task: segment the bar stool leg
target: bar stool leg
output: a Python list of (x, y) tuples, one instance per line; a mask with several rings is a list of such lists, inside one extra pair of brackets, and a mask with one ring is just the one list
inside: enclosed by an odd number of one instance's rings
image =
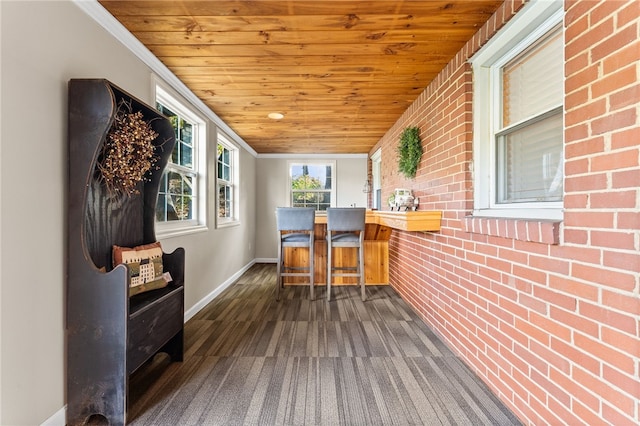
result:
[(358, 248), (358, 266), (359, 278), (361, 286), (361, 294), (363, 303), (366, 299), (365, 277), (364, 274), (364, 256), (362, 244), (362, 241), (361, 244)]
[(280, 242), (278, 246), (277, 269), (276, 295), (276, 301), (280, 301), (280, 292), (282, 279), (281, 275), (282, 267), (283, 258), (282, 260), (283, 251), (282, 246), (282, 242)]
[(315, 300), (314, 293), (314, 285), (315, 287), (314, 278), (314, 241), (313, 237), (310, 238), (309, 255), (309, 270), (310, 292), (310, 300)]
[(326, 275), (327, 283), (326, 287), (327, 295), (327, 302), (329, 302), (331, 297), (331, 292), (332, 270), (332, 254), (331, 235), (331, 231), (328, 231), (327, 236), (328, 234), (327, 243), (327, 266)]

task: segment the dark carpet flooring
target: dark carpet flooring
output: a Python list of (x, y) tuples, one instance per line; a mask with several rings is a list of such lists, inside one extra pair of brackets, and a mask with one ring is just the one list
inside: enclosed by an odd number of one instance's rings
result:
[(442, 343), (389, 286), (367, 287), (368, 300), (362, 303), (357, 286), (333, 287), (332, 302), (326, 303), (324, 287), (317, 288), (315, 301), (310, 301), (308, 286), (285, 287), (280, 303), (275, 301), (275, 264), (256, 264), (236, 282), (185, 324), (185, 360), (181, 363), (169, 363), (166, 358), (158, 357), (131, 377), (130, 390), (129, 425), (147, 425), (521, 425), (516, 417), (498, 401), (482, 382)]

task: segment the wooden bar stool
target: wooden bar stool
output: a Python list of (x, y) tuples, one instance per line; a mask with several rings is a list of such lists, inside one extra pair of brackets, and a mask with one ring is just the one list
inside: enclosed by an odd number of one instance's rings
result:
[[(276, 300), (280, 300), (280, 290), (284, 285), (282, 278), (289, 276), (293, 277), (302, 276), (309, 276), (310, 300), (314, 300), (314, 234), (315, 208), (289, 207), (277, 207), (276, 211), (277, 229), (279, 242), (278, 247), (277, 274), (277, 285)], [(285, 266), (284, 261), (284, 247), (308, 248), (309, 252), (309, 259), (308, 266), (304, 267)]]
[[(327, 301), (329, 301), (331, 296), (331, 284), (334, 277), (357, 277), (361, 288), (362, 301), (366, 300), (365, 282), (364, 273), (364, 255), (363, 251), (364, 241), (366, 208), (327, 208)], [(334, 267), (332, 263), (332, 252), (334, 247), (349, 248), (356, 248), (357, 252), (357, 262), (356, 266), (346, 266)], [(356, 272), (335, 272), (333, 271), (347, 270)]]

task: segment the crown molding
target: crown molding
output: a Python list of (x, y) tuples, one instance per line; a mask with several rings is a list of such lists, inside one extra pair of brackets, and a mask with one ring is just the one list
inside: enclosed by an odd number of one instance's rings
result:
[(302, 153), (298, 154), (274, 153), (266, 153), (262, 154), (257, 154), (256, 158), (275, 158), (298, 159), (367, 159), (369, 154), (340, 154), (336, 153), (332, 154), (331, 153), (323, 154), (306, 154)]

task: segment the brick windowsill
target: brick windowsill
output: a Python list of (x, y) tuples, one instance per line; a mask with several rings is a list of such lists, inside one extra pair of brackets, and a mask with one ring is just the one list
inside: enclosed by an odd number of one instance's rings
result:
[(474, 233), (509, 238), (522, 241), (532, 242), (555, 245), (559, 243), (559, 232), (561, 221), (554, 220), (503, 218), (488, 217), (466, 216), (463, 222), (464, 231)]

